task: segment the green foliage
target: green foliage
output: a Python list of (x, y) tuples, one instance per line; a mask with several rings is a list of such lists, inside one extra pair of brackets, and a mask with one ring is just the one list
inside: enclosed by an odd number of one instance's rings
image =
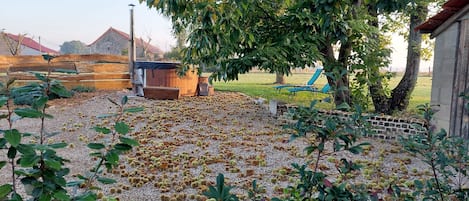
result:
[(93, 151), (89, 155), (99, 161), (86, 175), (78, 175), (79, 181), (72, 182), (70, 185), (75, 186), (81, 185), (86, 187), (88, 189), (93, 189), (93, 183), (97, 181), (103, 184), (112, 184), (116, 182), (115, 180), (102, 176), (103, 168), (105, 168), (109, 171), (116, 167), (119, 163), (119, 156), (131, 150), (134, 146), (138, 146), (138, 142), (128, 136), (130, 128), (123, 120), (123, 113), (136, 112), (143, 110), (142, 108), (128, 108), (132, 110), (125, 110), (125, 106), (128, 101), (128, 97), (124, 96), (121, 100), (121, 104), (118, 104), (116, 101), (110, 100), (115, 105), (119, 106), (118, 113), (106, 116), (109, 117), (115, 117), (114, 121), (115, 123), (112, 128), (104, 127), (95, 127), (94, 130), (99, 133), (106, 135), (109, 139), (105, 139), (101, 142), (96, 142), (88, 143), (87, 147)]
[(209, 198), (213, 198), (217, 201), (237, 201), (239, 200), (236, 195), (229, 193), (232, 188), (231, 186), (226, 186), (225, 183), (224, 179), (224, 175), (220, 173), (217, 177), (216, 184), (216, 186), (209, 186), (209, 188), (207, 192), (206, 190), (203, 194)]
[(266, 200), (266, 197), (263, 197), (261, 194), (262, 189), (257, 185), (257, 181), (255, 180), (253, 180), (252, 183), (252, 187), (248, 192), (248, 196), (251, 201), (262, 201)]
[(50, 100), (60, 98), (70, 98), (73, 94), (63, 86), (60, 81), (56, 80), (50, 80), (50, 82), (46, 79), (43, 78), (44, 75), (37, 73), (33, 73), (38, 77), (42, 79), (43, 83), (31, 83), (21, 87), (13, 88), (11, 91), (11, 96), (13, 99), (15, 104), (20, 105), (31, 105), (34, 99), (42, 97), (45, 92)]
[(63, 54), (84, 54), (89, 53), (89, 47), (84, 43), (83, 42), (74, 40), (75, 41), (69, 41), (65, 42), (61, 45), (60, 46), (60, 53)]
[(71, 89), (71, 91), (81, 93), (95, 92), (96, 90), (96, 88), (94, 87), (84, 86), (78, 85), (80, 86), (76, 86)]
[[(430, 166), (430, 170), (433, 174), (431, 178), (424, 180), (415, 180), (414, 183), (416, 188), (414, 192), (406, 196), (418, 200), (469, 200), (469, 189), (464, 187), (463, 179), (468, 177), (469, 163), (469, 143), (467, 140), (457, 136), (449, 136), (444, 129), (435, 132), (435, 128), (431, 126), (427, 134), (419, 134), (401, 138), (400, 140), (406, 150), (419, 156)], [(426, 122), (430, 123), (433, 117), (434, 112), (428, 104), (419, 106), (419, 110), (421, 111)]]
[[(344, 181), (329, 178), (329, 175), (319, 169), (319, 162), (324, 155), (342, 151), (347, 151), (354, 154), (358, 154), (364, 151), (362, 147), (370, 144), (365, 142), (358, 143), (358, 140), (363, 136), (371, 134), (370, 125), (366, 122), (366, 118), (361, 114), (361, 108), (355, 107), (355, 114), (348, 119), (342, 119), (329, 115), (323, 115), (315, 107), (317, 101), (313, 101), (310, 107), (300, 107), (291, 111), (292, 117), (296, 122), (285, 127), (294, 131), (291, 137), (292, 140), (300, 137), (309, 139), (310, 144), (305, 149), (308, 156), (313, 156), (312, 160), (303, 165), (293, 164), (292, 165), (299, 177), (299, 183), (294, 186), (290, 186), (285, 190), (285, 194), (283, 199), (276, 198), (276, 200), (359, 200), (374, 199), (373, 195), (369, 195), (363, 188), (347, 182), (347, 176), (353, 172), (359, 171), (361, 166), (345, 158), (340, 158), (341, 164), (337, 167), (338, 174), (345, 178)], [(333, 145), (329, 150), (325, 144), (331, 144)], [(313, 170), (307, 167), (312, 164)], [(330, 181), (337, 180), (334, 182)]]

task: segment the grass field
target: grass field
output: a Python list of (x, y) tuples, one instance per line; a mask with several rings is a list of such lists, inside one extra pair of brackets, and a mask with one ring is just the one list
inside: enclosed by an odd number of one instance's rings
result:
[[(256, 72), (239, 75), (239, 80), (227, 82), (213, 82), (216, 91), (230, 91), (241, 92), (256, 98), (264, 98), (269, 100), (273, 99), (283, 101), (289, 103), (301, 105), (309, 105), (313, 99), (322, 99), (328, 95), (308, 92), (299, 92), (293, 96), (285, 89), (278, 92), (273, 88), (275, 79), (275, 74)], [(431, 77), (425, 76), (420, 76), (418, 79), (417, 85), (412, 95), (411, 101), (409, 109), (410, 111), (414, 110), (417, 105), (429, 102), (431, 93)], [(312, 73), (295, 73), (292, 75), (287, 77), (286, 80), (288, 84), (293, 84), (304, 85), (311, 77)], [(391, 79), (389, 85), (391, 89), (395, 87), (401, 79), (402, 75), (395, 75), (397, 76)], [(320, 88), (326, 83), (326, 76), (321, 76), (314, 85)], [(320, 106), (324, 108), (332, 108), (332, 104), (321, 104)]]

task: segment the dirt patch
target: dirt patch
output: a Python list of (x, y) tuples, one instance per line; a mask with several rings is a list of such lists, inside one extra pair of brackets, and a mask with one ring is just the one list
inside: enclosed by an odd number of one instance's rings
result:
[[(133, 130), (131, 135), (140, 142), (140, 146), (122, 158), (122, 164), (108, 176), (118, 180), (118, 184), (102, 186), (104, 193), (125, 200), (160, 200), (170, 197), (177, 197), (181, 200), (194, 200), (203, 199), (198, 195), (214, 182), (218, 173), (223, 173), (227, 179), (229, 184), (236, 187), (233, 191), (245, 200), (252, 181), (256, 179), (269, 197), (279, 196), (284, 188), (296, 182), (291, 165), (293, 163), (303, 164), (309, 159), (303, 152), (306, 142), (300, 139), (289, 143), (289, 133), (281, 128), (282, 121), (271, 116), (265, 106), (256, 104), (254, 100), (240, 93), (218, 93), (213, 96), (203, 97), (186, 97), (179, 100), (150, 100), (139, 97), (129, 98), (129, 106), (140, 106), (146, 108), (143, 112), (125, 115), (126, 122), (132, 126)], [(100, 91), (92, 93), (81, 93), (70, 99), (59, 99), (50, 102), (49, 114), (54, 115), (54, 119), (48, 120), (46, 126), (48, 132), (61, 131), (58, 135), (49, 138), (48, 142), (64, 141), (70, 144), (69, 148), (58, 152), (72, 161), (68, 164), (74, 174), (83, 173), (95, 163), (88, 155), (90, 150), (85, 147), (88, 142), (105, 140), (105, 136), (100, 135), (91, 129), (97, 125), (110, 126), (114, 120), (97, 118), (100, 114), (115, 112), (116, 108), (108, 99), (119, 102), (122, 96), (131, 94), (127, 91)], [(391, 182), (402, 184), (427, 174), (422, 169), (426, 167), (421, 161), (405, 153), (397, 143), (373, 139), (363, 139), (373, 144), (363, 155), (339, 154), (329, 154), (320, 164), (325, 171), (335, 172), (336, 165), (340, 158), (354, 158), (366, 167), (361, 174), (351, 175), (359, 182), (365, 182), (369, 187), (378, 190), (387, 188)], [(24, 119), (15, 123), (15, 127), (24, 131), (37, 132), (39, 124), (36, 120)], [(0, 178), (9, 178), (8, 168), (3, 168), (0, 172)], [(330, 180), (334, 181), (338, 174), (332, 174)], [(2, 149), (0, 158), (6, 155)], [(3, 129), (7, 122), (2, 122)]]

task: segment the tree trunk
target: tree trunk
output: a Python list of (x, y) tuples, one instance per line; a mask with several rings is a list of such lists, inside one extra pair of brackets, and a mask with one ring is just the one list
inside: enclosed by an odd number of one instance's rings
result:
[[(372, 81), (369, 82), (369, 89), (371, 97), (375, 110), (376, 113), (382, 113), (387, 114), (390, 112), (389, 109), (389, 100), (385, 93), (385, 91), (383, 87), (383, 78), (380, 74), (380, 70), (377, 66), (376, 68), (372, 67), (370, 69), (369, 67), (368, 79)], [(370, 25), (375, 27), (379, 27), (378, 16), (377, 8), (373, 5), (369, 5), (368, 9), (369, 15), (373, 16), (373, 20), (370, 20)], [(375, 40), (379, 40), (377, 35), (375, 39)]]
[(278, 73), (277, 71), (276, 76), (276, 80), (274, 84), (284, 84), (286, 83), (285, 79), (285, 75), (281, 73)]
[(410, 21), (409, 30), (408, 49), (405, 73), (403, 77), (396, 88), (392, 90), (390, 104), (390, 111), (400, 110), (399, 111), (405, 110), (408, 106), (410, 97), (414, 89), (417, 81), (419, 71), (422, 37), (420, 33), (414, 28), (424, 22), (428, 12), (427, 4), (419, 4), (415, 12), (411, 14)]
[(335, 87), (336, 92), (335, 101), (336, 105), (339, 105), (345, 103), (351, 106), (352, 104), (349, 81), (349, 71), (348, 67), (349, 65), (348, 61), (352, 51), (352, 47), (351, 43), (348, 41), (341, 45), (339, 52), (338, 63), (339, 61), (338, 68), (338, 73), (336, 76), (336, 89)]
[(335, 75), (332, 77), (327, 75), (328, 82), (334, 91), (334, 102), (337, 106), (346, 103), (350, 105), (351, 101), (349, 85), (348, 72), (343, 72), (347, 70), (348, 62), (347, 58), (350, 54), (351, 50), (351, 46), (347, 43), (341, 46), (339, 54), (339, 58), (340, 59), (336, 60), (331, 43), (325, 43), (324, 48), (320, 50), (325, 59), (324, 68), (325, 72), (331, 75)]

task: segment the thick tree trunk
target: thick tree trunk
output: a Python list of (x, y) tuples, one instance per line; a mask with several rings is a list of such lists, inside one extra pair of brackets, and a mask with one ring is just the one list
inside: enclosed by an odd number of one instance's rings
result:
[(426, 4), (416, 6), (417, 10), (411, 15), (410, 20), (409, 32), (408, 47), (407, 59), (406, 68), (404, 76), (401, 80), (396, 88), (392, 90), (390, 104), (390, 111), (400, 110), (401, 111), (406, 109), (409, 104), (409, 100), (412, 93), (415, 87), (417, 80), (419, 71), (420, 61), (421, 47), (422, 37), (420, 33), (414, 28), (424, 22), (426, 17), (428, 13), (428, 9)]
[(276, 80), (274, 84), (284, 84), (286, 83), (285, 76), (284, 74), (280, 73), (277, 72), (276, 75)]
[[(369, 74), (368, 76), (371, 81), (369, 83), (369, 89), (372, 100), (375, 110), (376, 113), (382, 113), (386, 114), (390, 113), (389, 108), (389, 98), (386, 96), (385, 91), (383, 87), (383, 78), (380, 74), (380, 69), (371, 67), (370, 69), (369, 67)], [(378, 17), (378, 13), (376, 7), (372, 5), (369, 5), (368, 10), (369, 14), (374, 18), (369, 22), (371, 26), (377, 27), (379, 26)], [(379, 40), (377, 35), (375, 39), (375, 40)]]
[(337, 106), (344, 103), (351, 104), (351, 99), (349, 85), (348, 73), (347, 68), (348, 64), (347, 62), (347, 58), (350, 54), (351, 50), (351, 45), (347, 44), (342, 45), (339, 54), (339, 59), (337, 60), (334, 56), (332, 45), (329, 42), (321, 51), (325, 59), (324, 68), (325, 72), (330, 75), (334, 75), (334, 77), (328, 76), (327, 78), (329, 83), (334, 91), (334, 102)]
[(336, 105), (340, 105), (341, 104), (346, 103), (350, 106), (352, 105), (352, 101), (351, 97), (349, 81), (349, 68), (348, 70), (349, 62), (348, 62), (352, 51), (352, 47), (351, 43), (348, 41), (341, 45), (339, 52), (338, 62), (340, 67), (338, 69), (339, 74), (337, 76), (336, 85), (336, 89), (335, 87), (336, 92), (335, 101)]

